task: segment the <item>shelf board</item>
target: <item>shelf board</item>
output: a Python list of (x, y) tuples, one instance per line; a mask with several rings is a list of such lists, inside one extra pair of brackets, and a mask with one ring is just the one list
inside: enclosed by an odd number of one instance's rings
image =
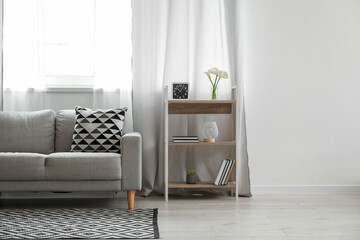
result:
[(214, 185), (214, 183), (212, 182), (198, 182), (195, 184), (188, 184), (184, 182), (169, 182), (168, 184), (168, 188), (194, 188), (192, 189), (201, 188), (232, 188), (236, 187), (236, 184), (233, 182), (228, 181), (230, 182), (226, 185)]
[(236, 100), (168, 100), (169, 103), (180, 104), (207, 104), (224, 103), (231, 103), (231, 104), (236, 102)]
[(168, 113), (171, 114), (231, 114), (232, 112), (232, 104), (236, 103), (236, 101), (234, 100), (169, 100), (168, 103)]
[(208, 142), (188, 143), (181, 143), (177, 142), (175, 143), (171, 141), (169, 141), (168, 144), (168, 146), (234, 146), (236, 145), (236, 141), (224, 141), (212, 142)]

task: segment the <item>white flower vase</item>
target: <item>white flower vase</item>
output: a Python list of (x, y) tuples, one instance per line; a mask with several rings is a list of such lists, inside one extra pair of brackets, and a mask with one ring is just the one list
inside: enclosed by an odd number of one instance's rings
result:
[(218, 91), (217, 87), (212, 87), (212, 100), (216, 100), (217, 98), (217, 89)]

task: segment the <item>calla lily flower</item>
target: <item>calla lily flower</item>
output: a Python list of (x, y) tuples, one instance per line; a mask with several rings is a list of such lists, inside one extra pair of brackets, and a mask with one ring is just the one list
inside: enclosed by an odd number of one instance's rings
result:
[(206, 74), (208, 78), (211, 79), (210, 73), (208, 72), (204, 72), (205, 76)]
[(219, 78), (222, 78), (227, 79), (228, 77), (228, 73), (225, 71), (219, 71), (219, 76), (218, 74)]
[[(212, 87), (212, 99), (217, 99), (217, 95), (216, 92), (219, 82), (221, 78), (227, 79), (228, 77), (228, 73), (225, 71), (217, 69), (219, 68), (214, 67), (203, 73), (209, 78), (209, 79), (211, 83)], [(215, 79), (213, 79), (211, 78), (211, 74), (213, 74), (215, 75)]]
[(218, 68), (214, 67), (210, 69), (209, 68), (208, 72), (215, 75), (218, 75), (219, 71)]

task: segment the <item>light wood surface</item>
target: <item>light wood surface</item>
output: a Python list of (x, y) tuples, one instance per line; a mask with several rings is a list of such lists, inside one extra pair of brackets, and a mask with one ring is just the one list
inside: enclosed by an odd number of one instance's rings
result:
[(232, 104), (236, 102), (235, 100), (169, 100), (168, 103), (168, 113), (171, 114), (230, 114), (232, 111)]
[(236, 186), (236, 184), (234, 183), (229, 182), (227, 185), (215, 185), (214, 182), (198, 182), (195, 184), (188, 184), (184, 182), (169, 182), (168, 185), (169, 188), (194, 188), (192, 189), (201, 188), (232, 188)]
[(169, 104), (202, 104), (211, 104), (215, 103), (228, 104), (232, 104), (236, 102), (236, 100), (168, 100)]
[[(137, 197), (136, 208), (159, 208), (158, 222), (161, 239), (181, 240), (185, 239), (216, 240), (300, 240), (360, 240), (360, 194), (307, 195), (295, 194), (288, 195), (278, 194), (271, 194), (255, 195), (251, 198), (240, 198), (235, 202), (233, 197), (219, 196), (213, 193), (195, 191), (186, 193), (172, 193), (168, 202), (164, 201), (163, 196)], [(93, 198), (79, 198), (80, 193), (76, 193), (76, 198), (72, 197), (73, 193), (51, 194), (54, 198), (48, 199), (34, 199), (42, 193), (31, 193), (17, 194), (3, 193), (4, 199), (0, 199), (0, 209), (13, 208), (127, 208), (126, 193), (121, 193), (116, 197), (99, 198), (93, 193)], [(19, 196), (16, 198), (8, 198), (12, 196)]]
[(129, 209), (134, 209), (134, 203), (135, 195), (136, 191), (127, 191), (128, 208)]
[(170, 146), (235, 146), (236, 144), (236, 142), (234, 141), (223, 141), (211, 142), (207, 142), (189, 143), (175, 143), (171, 141), (169, 141), (168, 144)]

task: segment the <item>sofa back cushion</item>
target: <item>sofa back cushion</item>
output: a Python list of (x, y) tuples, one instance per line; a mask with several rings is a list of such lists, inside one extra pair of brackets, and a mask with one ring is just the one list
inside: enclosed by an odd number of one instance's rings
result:
[(41, 110), (43, 111), (27, 112), (0, 112), (0, 152), (24, 152), (48, 154), (54, 152), (55, 132), (55, 113), (51, 110)]
[(56, 128), (55, 147), (55, 151), (58, 152), (68, 152), (71, 150), (71, 146), (73, 137), (75, 122), (75, 110), (61, 110), (57, 112), (56, 117)]

